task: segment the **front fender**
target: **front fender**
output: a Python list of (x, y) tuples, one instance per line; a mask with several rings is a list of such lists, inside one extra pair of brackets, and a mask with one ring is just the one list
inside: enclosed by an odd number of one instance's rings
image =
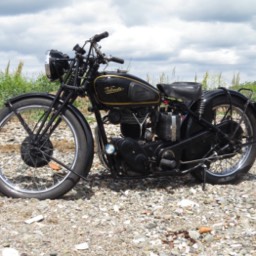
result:
[[(91, 129), (87, 121), (81, 112), (74, 106), (70, 104), (68, 104), (67, 107), (76, 117), (83, 128), (84, 133), (87, 135), (88, 142), (90, 145), (90, 147), (93, 147), (94, 143)], [(12, 98), (8, 100), (5, 104), (8, 108), (8, 103), (14, 104), (15, 103), (21, 100), (37, 97), (35, 98), (39, 98), (53, 100), (55, 99), (55, 95), (47, 93), (25, 93), (27, 94), (22, 94), (18, 96)], [(89, 134), (86, 133), (90, 132), (89, 133)]]

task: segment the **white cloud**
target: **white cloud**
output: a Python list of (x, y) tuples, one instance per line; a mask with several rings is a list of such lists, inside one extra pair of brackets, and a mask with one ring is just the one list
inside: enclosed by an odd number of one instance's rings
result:
[(17, 68), (20, 62), (24, 62), (23, 71), (23, 75), (30, 77), (35, 78), (41, 73), (39, 72), (43, 72), (43, 63), (37, 57), (33, 55), (24, 54), (18, 54), (18, 53), (14, 51), (4, 52), (0, 51), (0, 56), (2, 57), (0, 60), (1, 71), (4, 71), (9, 63), (10, 65), (10, 72), (14, 72)]
[(72, 54), (72, 48), (77, 43), (81, 44), (89, 37), (107, 30), (111, 33), (109, 38), (101, 42), (103, 51), (126, 60), (124, 67), (131, 66), (131, 71), (145, 79), (147, 73), (156, 78), (163, 72), (170, 74), (175, 67), (180, 79), (193, 80), (195, 74), (202, 74), (207, 71), (212, 72), (224, 72), (231, 82), (233, 72), (240, 72), (242, 80), (255, 80), (254, 70), (255, 66), (254, 61), (256, 54), (256, 39), (255, 20), (256, 6), (253, 0), (246, 0), (242, 2), (237, 0), (216, 1), (194, 0), (161, 0), (157, 2), (152, 0), (136, 1), (103, 0), (87, 1), (82, 0), (64, 1), (23, 1), (24, 5), (20, 5), (21, 1), (9, 0), (0, 2), (0, 21), (1, 25), (0, 32), (0, 49), (1, 55), (0, 70), (4, 69), (10, 58), (13, 65), (21, 59), (26, 63), (24, 67), (26, 74), (44, 71), (44, 55), (46, 50), (53, 48)]
[(233, 65), (238, 64), (239, 57), (238, 57), (234, 51), (226, 49), (220, 49), (213, 51), (206, 51), (208, 52), (203, 51), (199, 52), (191, 49), (185, 49), (181, 51), (179, 56), (179, 60), (183, 62), (187, 62), (192, 59), (195, 62), (202, 64), (206, 63), (210, 65), (214, 64), (216, 65), (220, 64), (221, 65)]
[(1, 0), (0, 3), (0, 15), (8, 16), (13, 15), (17, 15), (27, 13), (32, 13), (39, 12), (45, 9), (56, 8), (57, 8), (64, 5), (70, 1), (66, 0), (53, 0), (55, 1), (49, 0), (36, 0), (38, 1), (30, 0), (24, 0), (26, 1), (18, 0)]

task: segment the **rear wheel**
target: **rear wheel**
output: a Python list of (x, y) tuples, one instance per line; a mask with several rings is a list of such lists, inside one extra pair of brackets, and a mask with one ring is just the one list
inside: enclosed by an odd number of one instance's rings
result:
[(50, 100), (36, 97), (18, 101), (13, 106), (14, 111), (7, 107), (2, 110), (0, 114), (0, 191), (8, 196), (15, 197), (33, 198), (44, 199), (48, 198), (53, 199), (61, 196), (73, 188), (79, 180), (79, 177), (70, 170), (72, 170), (82, 176), (86, 176), (90, 169), (93, 156), (93, 147), (92, 138), (90, 130), (84, 130), (76, 116), (68, 108), (61, 115), (59, 121), (55, 121), (48, 132), (42, 136), (36, 136), (38, 130), (46, 113), (50, 108), (52, 101)]
[[(245, 102), (238, 98), (232, 98), (232, 108), (230, 108), (230, 104), (227, 102), (227, 98), (223, 96), (213, 99), (212, 106), (212, 119), (210, 120), (212, 124), (216, 125), (228, 120), (233, 128), (225, 130), (228, 136), (233, 138), (233, 145), (222, 139), (218, 135), (211, 143), (209, 152), (205, 152), (204, 157), (212, 157), (212, 160), (205, 161), (206, 169), (206, 181), (215, 184), (222, 184), (238, 180), (243, 174), (249, 171), (254, 162), (256, 155), (256, 148), (255, 144), (251, 144), (244, 146), (239, 146), (243, 144), (249, 143), (256, 140), (256, 131), (254, 126), (256, 122), (255, 115), (252, 109), (248, 107), (246, 112), (244, 112)], [(203, 172), (201, 168), (193, 172), (193, 173), (198, 179), (203, 180)]]

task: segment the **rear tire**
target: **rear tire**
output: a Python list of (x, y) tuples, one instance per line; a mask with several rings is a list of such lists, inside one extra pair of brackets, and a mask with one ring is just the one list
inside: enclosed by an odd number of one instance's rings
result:
[[(34, 140), (36, 132), (40, 126), (43, 116), (50, 107), (52, 103), (51, 99), (36, 97), (32, 98), (22, 99), (13, 104), (16, 113), (19, 113), (24, 121), (25, 126), (21, 122), (15, 113), (9, 107), (5, 107), (0, 113), (0, 191), (4, 194), (11, 197), (33, 198), (44, 199), (52, 199), (60, 197), (69, 191), (76, 185), (80, 178), (68, 169), (70, 169), (81, 176), (86, 177), (92, 165), (93, 153), (93, 144), (92, 135), (90, 129), (85, 129), (76, 116), (68, 107), (61, 116), (61, 121), (48, 139), (48, 133), (36, 144)], [(27, 124), (29, 129), (24, 128)], [(30, 135), (28, 129), (32, 132)]]
[[(241, 150), (231, 157), (217, 160), (213, 160), (206, 164), (207, 171), (206, 172), (206, 182), (214, 184), (223, 184), (238, 181), (241, 177), (241, 176), (249, 171), (253, 164), (256, 156), (256, 145), (252, 144), (247, 146), (241, 147)], [(242, 122), (239, 126), (239, 132), (237, 132), (237, 137), (240, 136), (238, 139), (242, 144), (254, 141), (256, 140), (256, 132), (255, 128), (256, 120), (254, 112), (249, 105), (247, 111), (243, 114), (245, 103), (243, 100), (237, 97), (232, 97), (232, 111), (228, 111), (226, 118), (230, 118), (238, 124), (242, 116), (243, 116)], [(216, 124), (220, 123), (225, 114), (229, 108), (229, 103), (226, 96), (221, 96), (213, 99), (212, 102), (212, 107), (211, 109), (213, 114), (210, 121), (212, 124)], [(203, 171), (201, 167), (192, 173), (195, 177), (201, 181), (203, 181)], [(212, 142), (211, 148), (218, 147), (221, 141)], [(231, 131), (229, 135), (230, 135), (235, 131)], [(218, 153), (217, 149), (215, 153)]]

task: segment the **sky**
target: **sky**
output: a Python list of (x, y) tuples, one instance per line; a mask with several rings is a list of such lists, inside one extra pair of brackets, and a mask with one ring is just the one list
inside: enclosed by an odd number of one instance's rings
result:
[(44, 62), (46, 50), (56, 49), (73, 56), (72, 48), (78, 42), (81, 46), (84, 41), (94, 35), (105, 31), (109, 31), (109, 37), (101, 41), (102, 51), (107, 54), (125, 59), (125, 65), (114, 64), (108, 65), (107, 70), (128, 69), (130, 73), (145, 79), (149, 78), (151, 83), (157, 83), (163, 73), (167, 82), (180, 81), (201, 81), (207, 71), (213, 81), (221, 75), (222, 82), (228, 85), (232, 82), (233, 75), (239, 75), (241, 82), (256, 81), (256, 5), (255, 0), (157, 0), (42, 0), (0, 0), (0, 71), (4, 71), (10, 60), (11, 70), (15, 70), (20, 61), (24, 62), (23, 74), (28, 77), (36, 77), (44, 72)]

